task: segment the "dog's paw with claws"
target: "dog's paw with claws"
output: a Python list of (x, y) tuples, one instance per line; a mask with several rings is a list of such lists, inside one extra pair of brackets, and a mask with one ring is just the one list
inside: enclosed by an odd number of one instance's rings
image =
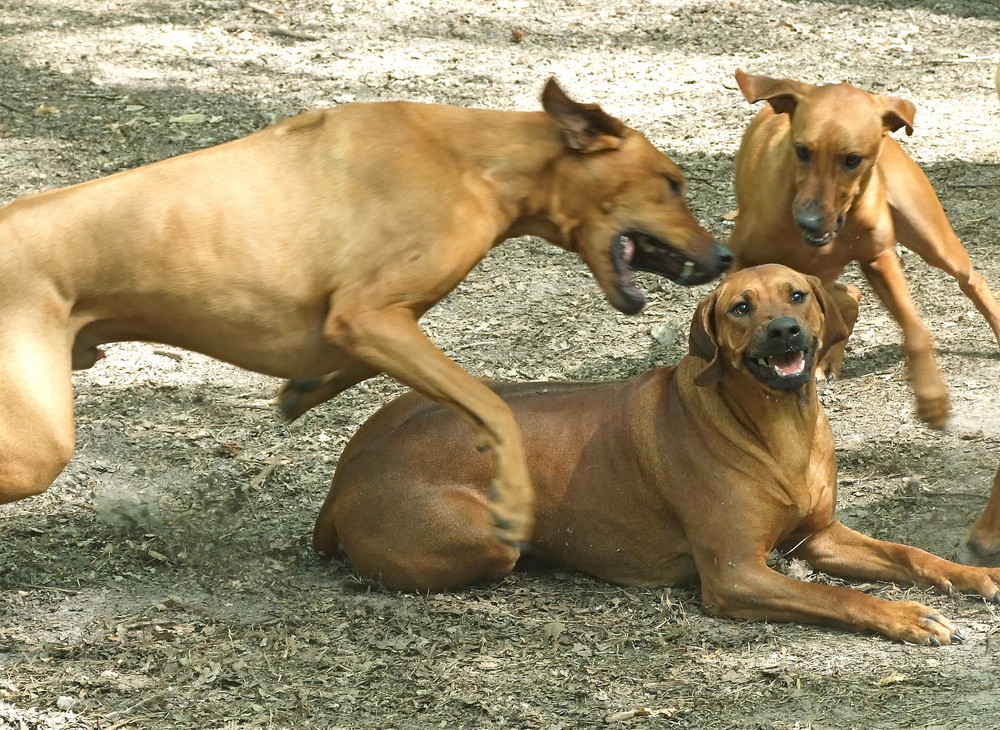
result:
[(961, 643), (966, 640), (954, 624), (935, 610), (916, 602), (893, 602), (891, 622), (883, 632), (888, 636), (896, 640), (917, 645), (932, 646), (941, 646), (953, 643)]

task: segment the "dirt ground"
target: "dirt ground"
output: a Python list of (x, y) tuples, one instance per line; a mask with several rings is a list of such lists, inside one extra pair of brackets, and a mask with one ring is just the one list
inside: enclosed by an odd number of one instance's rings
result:
[[(1000, 610), (978, 598), (946, 597), (900, 585), (855, 585), (880, 597), (923, 600), (958, 622), (968, 642), (934, 650), (815, 627), (720, 620), (703, 615), (695, 588), (663, 590), (621, 588), (563, 572), (537, 569), (451, 595), (398, 595), (358, 580), (347, 565), (322, 563), (309, 552), (308, 535), (343, 445), (363, 420), (401, 388), (385, 378), (369, 381), (287, 427), (268, 403), (278, 382), (173, 348), (132, 343), (108, 347), (108, 359), (76, 376), (78, 453), (47, 494), (0, 508), (0, 728), (587, 728), (1000, 728)], [(598, 101), (670, 152), (689, 176), (692, 208), (723, 239), (730, 229), (732, 157), (753, 109), (736, 90), (734, 68), (819, 82), (848, 80), (870, 90), (907, 97), (918, 106), (917, 133), (901, 142), (928, 171), (956, 229), (987, 281), (1000, 290), (1000, 109), (991, 81), (1000, 48), (1000, 8), (994, 0), (432, 0), (185, 1), (0, 0), (0, 199), (92, 178), (233, 138), (304, 109), (361, 100), (402, 99), (533, 110), (544, 79), (553, 74), (581, 101)], [(1000, 357), (989, 328), (948, 277), (904, 253), (910, 283), (948, 375), (955, 412), (946, 432), (931, 432), (913, 419), (896, 326), (869, 296), (850, 348), (846, 373), (822, 395), (838, 439), (842, 519), (858, 529), (968, 561), (963, 539), (985, 500), (1000, 454)], [(635, 318), (613, 312), (578, 259), (535, 240), (516, 240), (495, 251), (424, 323), (437, 343), (473, 373), (504, 379), (611, 379), (679, 358), (693, 306), (711, 287), (687, 290), (641, 275), (651, 304)]]

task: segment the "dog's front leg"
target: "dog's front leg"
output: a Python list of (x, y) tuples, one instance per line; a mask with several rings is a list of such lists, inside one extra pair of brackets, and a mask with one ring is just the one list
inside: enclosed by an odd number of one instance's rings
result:
[(917, 403), (917, 416), (933, 428), (942, 428), (947, 424), (950, 408), (950, 400), (946, 384), (934, 357), (931, 337), (919, 316), (908, 290), (900, 261), (892, 249), (880, 253), (875, 259), (861, 263), (862, 270), (873, 289), (890, 314), (900, 325), (903, 335), (903, 349), (906, 356), (908, 375)]
[(698, 565), (701, 577), (703, 602), (707, 613), (726, 617), (836, 626), (856, 631), (874, 631), (895, 640), (924, 645), (940, 645), (963, 640), (957, 628), (935, 610), (916, 602), (879, 599), (849, 588), (805, 582), (777, 572), (768, 567), (763, 557), (749, 558), (733, 555), (729, 560), (720, 554), (708, 565), (702, 560)]
[[(852, 285), (846, 285), (840, 282), (834, 282), (829, 289), (831, 295), (839, 310), (847, 328), (849, 338), (859, 316), (859, 307), (862, 295), (860, 290)], [(826, 354), (816, 368), (818, 378), (824, 379), (834, 377), (839, 377), (842, 367), (848, 340), (845, 339), (828, 347)]]
[(412, 311), (398, 307), (384, 310), (369, 310), (348, 314), (342, 311), (332, 311), (326, 326), (326, 336), (335, 344), (377, 372), (383, 372), (452, 410), (470, 425), (476, 434), (477, 447), (490, 450), (493, 456), (495, 473), (491, 496), (493, 516), (497, 537), (506, 543), (515, 544), (527, 541), (532, 528), (534, 496), (524, 456), (520, 432), (509, 408), (494, 392), (451, 360), (431, 342), (420, 328)]
[(939, 557), (915, 547), (878, 540), (850, 529), (838, 521), (833, 521), (829, 526), (810, 535), (792, 554), (806, 561), (816, 569), (841, 577), (910, 583), (925, 587), (935, 587), (947, 593), (954, 591), (974, 593), (1000, 603), (1000, 569), (961, 565)]

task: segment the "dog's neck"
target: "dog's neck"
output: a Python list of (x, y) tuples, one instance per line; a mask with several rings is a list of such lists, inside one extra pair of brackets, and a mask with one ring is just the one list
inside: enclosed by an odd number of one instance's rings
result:
[[(800, 514), (808, 513), (814, 506), (813, 483), (817, 444), (822, 431), (829, 432), (829, 426), (818, 399), (815, 381), (811, 379), (796, 392), (786, 393), (767, 388), (743, 371), (728, 374), (716, 385), (722, 405), (731, 413), (736, 426), (751, 438), (735, 443), (756, 443), (771, 462), (772, 494)], [(768, 489), (768, 484), (760, 484), (759, 488)]]
[(775, 463), (785, 475), (788, 489), (797, 481), (796, 475), (804, 474), (812, 457), (812, 445), (822, 429), (829, 428), (818, 399), (815, 381), (811, 379), (796, 392), (786, 393), (768, 388), (744, 371), (727, 368), (721, 379), (712, 384), (701, 386), (694, 385), (694, 376), (705, 367), (705, 361), (693, 354), (681, 360), (679, 377), (689, 384), (688, 390), (697, 397), (716, 401), (707, 412), (731, 414), (731, 418), (703, 426), (720, 430), (732, 443), (753, 443)]
[(521, 127), (518, 138), (531, 140), (531, 145), (519, 145), (515, 155), (499, 147), (495, 156), (481, 160), (485, 172), (499, 187), (498, 200), (509, 217), (509, 223), (497, 242), (525, 235), (537, 236), (564, 249), (573, 250), (572, 238), (566, 234), (579, 223), (566, 204), (566, 194), (560, 187), (560, 163), (581, 154), (567, 146), (564, 132), (544, 113), (519, 113)]
[(728, 373), (716, 384), (721, 397), (736, 420), (746, 429), (760, 435), (761, 441), (766, 444), (774, 444), (780, 453), (784, 453), (783, 443), (785, 434), (792, 434), (793, 438), (801, 440), (803, 433), (815, 428), (819, 407), (815, 381), (811, 379), (796, 392), (784, 392), (768, 388), (744, 371)]
[(550, 213), (557, 177), (558, 161), (566, 156), (579, 154), (567, 146), (565, 134), (546, 112), (520, 112), (444, 107), (399, 103), (399, 113), (407, 115), (409, 126), (417, 129), (424, 140), (424, 149), (454, 161), (453, 168), (470, 188), (470, 192), (484, 204), (489, 212), (495, 214), (499, 230), (494, 245), (514, 236), (537, 235), (558, 244), (559, 230)]

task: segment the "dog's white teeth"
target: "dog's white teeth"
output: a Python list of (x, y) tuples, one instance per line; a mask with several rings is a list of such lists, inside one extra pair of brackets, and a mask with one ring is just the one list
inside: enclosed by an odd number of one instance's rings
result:
[(763, 367), (768, 367), (767, 359), (763, 358), (758, 358), (757, 360), (757, 364)]
[(645, 252), (650, 253), (657, 253), (657, 247), (648, 239), (644, 237), (639, 237), (637, 240), (638, 244)]
[(630, 238), (625, 238), (621, 248), (621, 254), (623, 262), (626, 266), (630, 265), (635, 253), (635, 242)]
[(696, 265), (693, 261), (687, 260), (684, 264), (681, 274), (682, 278), (686, 279), (690, 277), (694, 272)]

